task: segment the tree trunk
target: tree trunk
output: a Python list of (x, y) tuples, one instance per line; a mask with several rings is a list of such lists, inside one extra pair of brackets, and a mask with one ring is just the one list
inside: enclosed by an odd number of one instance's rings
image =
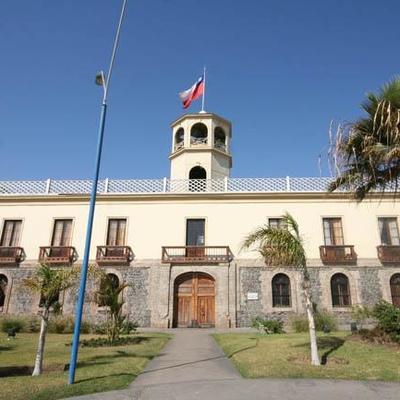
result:
[(310, 346), (311, 348), (311, 364), (315, 366), (320, 366), (320, 358), (319, 360), (317, 341), (314, 316), (314, 312), (310, 294), (309, 290), (310, 284), (308, 277), (304, 277), (304, 281), (303, 286), (306, 303), (306, 309), (309, 325)]
[(41, 318), (41, 326), (40, 330), (38, 346), (35, 361), (34, 369), (32, 375), (33, 376), (37, 376), (41, 374), (43, 369), (43, 363), (45, 343), (49, 315), (49, 311), (48, 309), (44, 309)]

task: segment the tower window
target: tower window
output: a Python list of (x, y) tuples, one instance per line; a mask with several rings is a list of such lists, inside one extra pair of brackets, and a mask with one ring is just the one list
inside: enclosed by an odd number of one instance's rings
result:
[(216, 127), (214, 131), (214, 147), (223, 151), (226, 151), (226, 135), (224, 131), (221, 127)]
[(208, 131), (206, 126), (202, 123), (197, 123), (192, 126), (191, 131), (191, 145), (206, 145), (208, 141), (207, 139), (208, 137)]

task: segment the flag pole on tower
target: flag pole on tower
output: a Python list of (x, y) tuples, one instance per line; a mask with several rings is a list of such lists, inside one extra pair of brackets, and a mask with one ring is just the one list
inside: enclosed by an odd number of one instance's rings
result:
[(204, 65), (203, 75), (204, 87), (202, 97), (202, 105), (201, 112), (204, 113), (205, 113), (204, 107), (205, 99), (206, 83), (206, 68)]

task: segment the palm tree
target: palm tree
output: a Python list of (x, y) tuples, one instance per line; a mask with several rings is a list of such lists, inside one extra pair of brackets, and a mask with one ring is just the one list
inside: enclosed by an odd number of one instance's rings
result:
[(345, 189), (353, 191), (358, 200), (364, 199), (367, 193), (378, 190), (383, 191), (388, 188), (397, 193), (400, 170), (400, 77), (397, 77), (383, 86), (377, 94), (369, 93), (362, 106), (366, 113), (365, 117), (347, 125), (340, 131), (336, 142), (331, 150), (331, 154), (335, 159), (338, 176), (330, 185), (328, 190), (332, 192), (338, 189)]
[(48, 324), (49, 321), (51, 308), (55, 306), (59, 300), (60, 293), (74, 286), (77, 282), (77, 278), (79, 274), (79, 269), (68, 267), (56, 268), (52, 268), (47, 265), (41, 264), (37, 268), (33, 276), (24, 280), (24, 284), (26, 287), (35, 292), (40, 293), (41, 297), (41, 324), (37, 350), (34, 368), (32, 376), (36, 376), (41, 374), (43, 369), (43, 363), (45, 343)]
[(311, 365), (320, 365), (317, 343), (314, 317), (314, 313), (310, 290), (311, 284), (307, 268), (305, 252), (299, 230), (298, 224), (290, 214), (286, 212), (282, 217), (282, 223), (280, 227), (270, 227), (268, 224), (258, 227), (245, 238), (242, 246), (242, 250), (248, 250), (255, 245), (257, 245), (257, 250), (263, 257), (267, 265), (272, 266), (290, 266), (300, 270), (303, 278), (302, 286), (304, 293), (306, 305), (306, 309), (309, 325), (309, 331), (311, 351)]
[(100, 288), (96, 294), (98, 304), (107, 308), (107, 333), (110, 344), (113, 344), (114, 342), (120, 335), (125, 318), (122, 314), (122, 309), (125, 302), (124, 301), (122, 295), (123, 290), (129, 285), (125, 283), (121, 284), (116, 280), (112, 278), (113, 275), (104, 274), (101, 279)]

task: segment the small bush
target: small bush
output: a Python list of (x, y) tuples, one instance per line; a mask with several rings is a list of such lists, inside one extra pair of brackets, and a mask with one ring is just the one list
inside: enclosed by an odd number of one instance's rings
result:
[(309, 325), (307, 317), (299, 315), (300, 316), (296, 316), (291, 319), (291, 327), (293, 331), (297, 333), (308, 332), (309, 328)]
[(361, 305), (357, 305), (352, 307), (351, 315), (353, 320), (355, 321), (357, 326), (358, 330), (362, 330), (366, 320), (372, 317), (372, 310), (367, 307)]
[(121, 332), (123, 334), (129, 334), (134, 333), (137, 331), (138, 325), (131, 321), (127, 320), (123, 322)]
[(337, 330), (337, 320), (334, 314), (330, 313), (326, 311), (317, 311), (314, 316), (315, 318), (315, 326), (317, 331), (329, 332)]
[(40, 328), (41, 322), (39, 318), (35, 316), (30, 316), (32, 317), (27, 317), (26, 321), (26, 325), (25, 327), (26, 331), (23, 332), (30, 333), (36, 333), (40, 331)]
[(97, 334), (101, 334), (102, 335), (107, 333), (107, 327), (105, 323), (98, 323), (100, 324), (95, 324), (93, 327), (93, 333)]
[(120, 346), (136, 344), (149, 339), (144, 337), (138, 336), (124, 336), (114, 339), (113, 343), (107, 338), (94, 338), (80, 341), (79, 344), (82, 347), (94, 347), (92, 348), (99, 347)]
[(20, 332), (24, 331), (26, 328), (26, 321), (24, 318), (15, 316), (16, 317), (5, 317), (1, 319), (1, 331), (7, 333), (10, 331), (13, 331), (17, 333)]
[(252, 320), (252, 326), (256, 328), (260, 331), (266, 334), (280, 334), (284, 333), (283, 327), (283, 323), (281, 320), (275, 319), (265, 319), (261, 317), (257, 317)]
[(51, 333), (63, 334), (66, 333), (72, 333), (73, 329), (74, 321), (72, 317), (64, 317), (60, 315), (59, 317), (58, 315), (50, 318), (48, 328), (48, 332)]
[(94, 330), (91, 323), (87, 321), (82, 321), (81, 324), (80, 333), (84, 334), (88, 334), (93, 332)]
[(382, 300), (375, 306), (373, 311), (373, 315), (377, 320), (377, 327), (390, 336), (392, 340), (400, 343), (400, 308), (398, 308), (392, 304)]

